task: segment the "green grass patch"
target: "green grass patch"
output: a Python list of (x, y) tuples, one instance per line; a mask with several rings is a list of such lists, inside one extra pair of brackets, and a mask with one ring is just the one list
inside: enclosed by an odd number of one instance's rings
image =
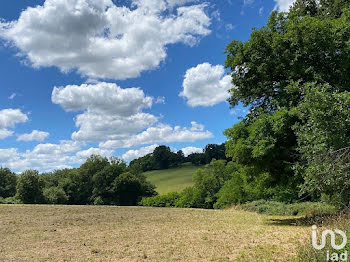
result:
[(273, 201), (260, 200), (251, 202), (242, 205), (242, 208), (247, 211), (256, 212), (261, 214), (276, 215), (286, 215), (291, 216), (289, 215), (295, 216), (299, 215), (308, 216), (313, 216), (328, 215), (333, 214), (339, 210), (336, 207), (328, 204), (317, 202), (308, 202), (289, 204)]
[(148, 181), (152, 183), (156, 186), (156, 191), (160, 194), (166, 194), (172, 192), (180, 192), (184, 189), (193, 185), (193, 178), (192, 180), (193, 175), (197, 169), (202, 167), (185, 164), (185, 165), (175, 168), (164, 170), (156, 170), (143, 173), (146, 175)]

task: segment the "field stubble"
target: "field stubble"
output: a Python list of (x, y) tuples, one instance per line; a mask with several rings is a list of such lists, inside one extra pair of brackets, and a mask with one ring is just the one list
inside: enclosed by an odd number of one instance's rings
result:
[(277, 217), (266, 216), (234, 209), (222, 210), (179, 209), (157, 208), (129, 207), (93, 206), (51, 206), (45, 205), (29, 206), (9, 206), (1, 205), (0, 210), (0, 261), (286, 261), (293, 260), (299, 243), (308, 236), (309, 228), (272, 223)]

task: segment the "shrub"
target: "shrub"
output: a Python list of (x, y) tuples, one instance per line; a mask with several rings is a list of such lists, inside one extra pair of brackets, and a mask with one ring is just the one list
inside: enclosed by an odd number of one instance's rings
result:
[(45, 203), (52, 204), (66, 204), (68, 201), (68, 197), (63, 189), (58, 187), (53, 187), (49, 188), (45, 188), (43, 191), (43, 195), (45, 200)]
[(140, 204), (144, 206), (161, 207), (175, 207), (177, 202), (181, 196), (179, 193), (175, 192), (172, 192), (164, 195), (160, 195), (152, 197), (147, 197), (142, 199), (140, 203)]
[(231, 179), (227, 181), (217, 194), (217, 201), (214, 205), (214, 208), (224, 208), (234, 204), (238, 204), (242, 203), (246, 200), (245, 183), (244, 179), (240, 173), (236, 172)]
[(114, 191), (116, 195), (116, 204), (124, 206), (132, 206), (136, 205), (143, 197), (149, 197), (155, 195), (154, 186), (147, 181), (144, 176), (139, 175), (139, 176), (134, 175), (129, 172), (122, 174), (114, 180)]
[(181, 195), (178, 199), (175, 204), (176, 207), (183, 208), (192, 208), (196, 207), (196, 198), (195, 200), (197, 194), (195, 193), (196, 189), (193, 187), (187, 187), (182, 191)]
[(305, 215), (309, 217), (313, 216), (328, 215), (333, 214), (339, 210), (336, 207), (328, 204), (316, 202), (305, 202), (301, 203), (287, 204), (281, 202), (273, 201), (259, 200), (244, 204), (242, 207), (245, 210), (259, 213), (263, 214), (274, 215)]
[(22, 203), (19, 199), (15, 197), (11, 197), (5, 198), (0, 197), (0, 204), (22, 204)]

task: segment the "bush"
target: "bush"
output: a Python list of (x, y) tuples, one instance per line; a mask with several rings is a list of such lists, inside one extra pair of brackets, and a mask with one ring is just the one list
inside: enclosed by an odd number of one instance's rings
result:
[(155, 195), (154, 186), (147, 181), (146, 181), (145, 177), (141, 175), (137, 176), (132, 174), (129, 171), (128, 173), (124, 173), (117, 177), (113, 183), (114, 185), (114, 190), (116, 197), (116, 204), (124, 206), (132, 206), (136, 205), (143, 197), (149, 197)]
[(271, 215), (294, 215), (292, 216), (301, 215), (305, 215), (309, 217), (313, 216), (328, 215), (333, 214), (339, 210), (336, 207), (328, 204), (317, 202), (305, 202), (301, 203), (287, 204), (281, 202), (273, 201), (260, 200), (251, 202), (242, 205), (243, 209), (248, 211)]
[(63, 189), (58, 187), (53, 187), (49, 188), (45, 188), (43, 191), (43, 195), (45, 200), (45, 203), (52, 204), (66, 204), (68, 201), (68, 197)]
[(175, 192), (172, 192), (164, 195), (160, 195), (152, 197), (147, 197), (142, 199), (140, 203), (140, 204), (144, 206), (161, 207), (175, 207), (177, 202), (181, 196), (179, 193)]
[(0, 197), (0, 204), (22, 204), (22, 202), (18, 199), (16, 197), (12, 197), (4, 198)]
[(182, 192), (179, 199), (176, 201), (175, 206), (181, 208), (193, 208), (197, 206), (196, 203), (199, 201), (196, 201), (196, 195), (198, 195), (198, 193), (196, 193), (196, 189), (193, 187), (187, 187), (189, 188), (185, 188)]
[(243, 203), (246, 199), (246, 193), (244, 188), (245, 186), (245, 182), (241, 174), (237, 172), (238, 173), (235, 173), (231, 179), (227, 181), (217, 194), (217, 201), (214, 205), (214, 208), (219, 208), (217, 209), (224, 208), (230, 206), (234, 204), (238, 204)]

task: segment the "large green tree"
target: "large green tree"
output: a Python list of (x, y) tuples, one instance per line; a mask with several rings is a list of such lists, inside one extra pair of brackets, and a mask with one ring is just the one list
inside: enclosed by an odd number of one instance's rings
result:
[(23, 172), (20, 176), (17, 183), (17, 192), (16, 197), (24, 203), (27, 204), (36, 204), (41, 203), (44, 201), (43, 192), (43, 184), (40, 180), (38, 171), (34, 170), (28, 170), (24, 172)]
[[(295, 82), (302, 84), (308, 82), (327, 83), (337, 90), (341, 91), (349, 89), (350, 79), (350, 65), (349, 60), (350, 50), (349, 45), (350, 23), (350, 10), (344, 7), (349, 6), (348, 1), (343, 1), (343, 8), (339, 7), (340, 14), (335, 17), (331, 15), (312, 15), (300, 13), (301, 6), (308, 7), (311, 0), (298, 1), (290, 13), (279, 13), (275, 11), (271, 14), (268, 24), (261, 28), (253, 31), (247, 42), (233, 41), (226, 48), (227, 57), (225, 66), (231, 69), (234, 87), (231, 91), (230, 103), (233, 107), (240, 101), (253, 109), (262, 108), (266, 111), (277, 110), (281, 107), (295, 107), (302, 98), (302, 90), (289, 86)], [(322, 6), (322, 14), (326, 14), (334, 6), (329, 4), (328, 9), (324, 10), (327, 6)], [(333, 2), (342, 2), (334, 0)]]
[(350, 200), (350, 92), (333, 92), (329, 85), (319, 86), (315, 86), (311, 84), (305, 87), (305, 98), (298, 108), (298, 113), (302, 121), (295, 127), (298, 137), (299, 149), (304, 161), (300, 167), (304, 173), (305, 179), (304, 191), (313, 194), (323, 195), (336, 204), (348, 205)]
[[(318, 137), (314, 140), (340, 141), (334, 131), (328, 133), (329, 128), (334, 128), (335, 120), (327, 117), (327, 113), (320, 108), (314, 111), (306, 111), (305, 104), (311, 95), (305, 90), (327, 85), (327, 94), (340, 94), (350, 90), (350, 14), (349, 1), (341, 0), (297, 0), (288, 13), (273, 12), (266, 26), (259, 29), (254, 29), (249, 40), (245, 42), (233, 41), (226, 48), (227, 57), (225, 66), (231, 70), (234, 87), (230, 91), (232, 97), (228, 100), (233, 108), (240, 102), (249, 107), (250, 111), (245, 119), (225, 132), (228, 138), (226, 145), (227, 155), (245, 167), (260, 171), (256, 174), (263, 177), (268, 176), (264, 180), (271, 189), (278, 194), (285, 194), (286, 190), (280, 190), (283, 186), (291, 192), (303, 183), (302, 176), (307, 180), (305, 158), (317, 155), (320, 151), (307, 151), (306, 149), (315, 148), (319, 149), (321, 144), (310, 140), (311, 137)], [(322, 99), (329, 100), (331, 109), (337, 106), (340, 102), (333, 97), (333, 100), (324, 93)], [(334, 143), (325, 148), (329, 152), (337, 148)], [(317, 110), (322, 117), (310, 116)], [(337, 119), (348, 120), (340, 114)], [(291, 197), (298, 198), (297, 193), (292, 193)], [(296, 173), (295, 169), (304, 170)], [(323, 110), (327, 110), (323, 103)], [(344, 138), (349, 142), (349, 137)]]
[(11, 170), (7, 168), (0, 168), (0, 197), (5, 198), (9, 197), (13, 197), (16, 193), (16, 188), (17, 178), (15, 174), (11, 172)]
[(105, 166), (102, 170), (98, 172), (93, 175), (93, 198), (95, 204), (116, 204), (118, 200), (116, 196), (114, 184), (113, 184), (116, 179), (123, 173), (125, 173), (127, 168), (126, 163), (118, 159), (114, 159), (110, 165)]

